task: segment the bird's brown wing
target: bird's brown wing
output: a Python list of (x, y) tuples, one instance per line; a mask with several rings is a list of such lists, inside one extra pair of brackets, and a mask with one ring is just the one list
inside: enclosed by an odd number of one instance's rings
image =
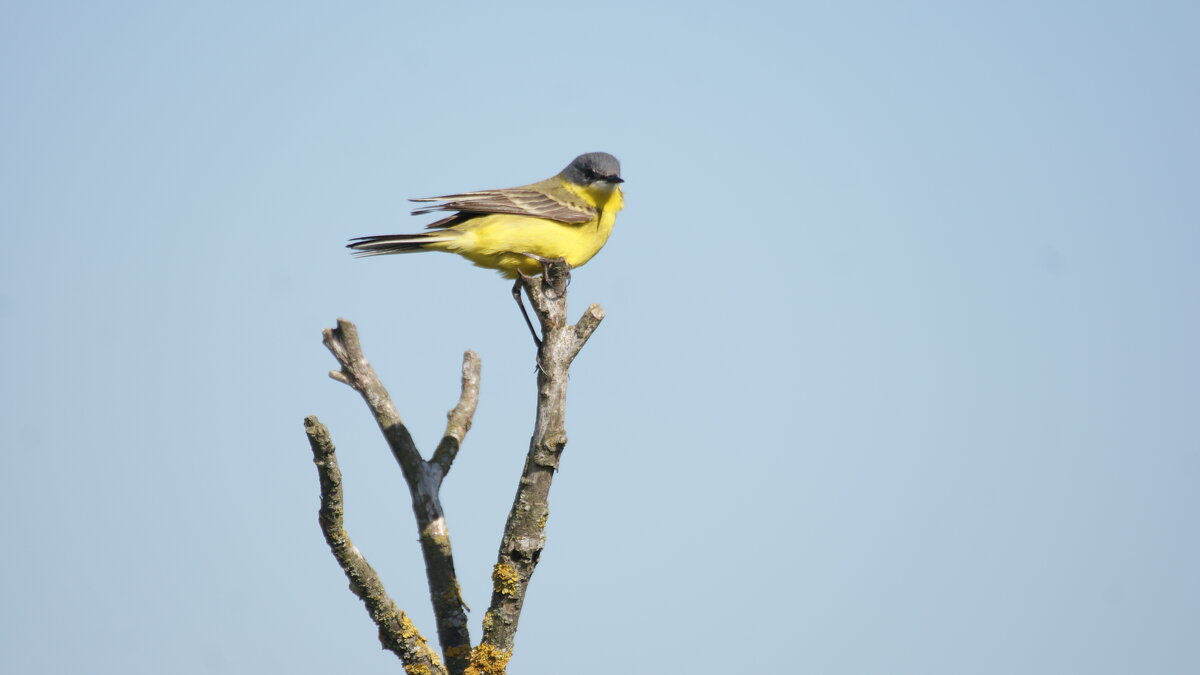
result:
[(586, 223), (598, 215), (595, 209), (565, 189), (557, 185), (534, 184), (522, 187), (461, 193), (437, 197), (415, 199), (409, 200), (416, 202), (445, 202), (441, 204), (423, 206), (413, 211), (413, 216), (442, 211), (459, 212), (459, 215), (451, 216), (430, 224), (427, 228), (447, 227), (467, 218), (479, 215), (498, 213), (536, 217), (572, 224)]

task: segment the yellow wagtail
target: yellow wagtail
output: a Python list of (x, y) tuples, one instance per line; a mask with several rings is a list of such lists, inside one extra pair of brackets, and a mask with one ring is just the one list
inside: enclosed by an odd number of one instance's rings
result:
[[(531, 275), (543, 272), (545, 262), (560, 258), (573, 268), (585, 264), (604, 246), (612, 230), (616, 214), (623, 207), (619, 161), (609, 153), (593, 152), (579, 155), (561, 173), (542, 181), (518, 187), (470, 192), (409, 200), (416, 202), (443, 202), (414, 209), (413, 215), (446, 211), (454, 213), (428, 225), (426, 233), (357, 237), (348, 245), (359, 257), (434, 250), (455, 253), (481, 267), (498, 270), (505, 278), (517, 279), (520, 273)], [(513, 289), (513, 294), (525, 315), (518, 280)]]

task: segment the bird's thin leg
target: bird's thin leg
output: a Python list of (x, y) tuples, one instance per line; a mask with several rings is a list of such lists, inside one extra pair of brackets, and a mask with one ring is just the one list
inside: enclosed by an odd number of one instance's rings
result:
[(512, 294), (519, 307), (532, 337), (539, 351), (542, 345), (542, 341), (538, 336), (521, 298), (521, 287), (523, 274), (518, 271), (519, 276), (512, 289)]
[[(560, 280), (553, 279), (550, 273), (551, 265), (562, 262), (565, 268), (565, 282), (559, 292), (563, 291), (570, 282), (570, 267), (563, 258), (550, 259), (535, 254), (524, 252), (522, 255), (540, 263), (542, 267), (542, 276), (545, 282), (551, 283), (553, 288), (557, 286)], [(512, 291), (513, 296), (519, 307), (531, 334), (540, 352), (543, 341), (538, 336), (521, 297), (521, 291), (522, 281), (528, 284), (532, 277), (526, 275), (518, 269), (518, 278), (514, 284)]]

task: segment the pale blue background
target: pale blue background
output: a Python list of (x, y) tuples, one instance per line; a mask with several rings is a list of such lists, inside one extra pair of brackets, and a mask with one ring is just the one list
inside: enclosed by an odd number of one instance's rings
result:
[(4, 3), (0, 15), (0, 317), (4, 368), (0, 669), (9, 673), (398, 673), (316, 527), (317, 481), (300, 421), (315, 412), (332, 428), (347, 479), (349, 532), (430, 638), (435, 635), (402, 479), (357, 395), (331, 379), (319, 331), (343, 315), (359, 323), (368, 353), (427, 452), (456, 396), (460, 352), (473, 347), (485, 363), (480, 412), (443, 492), (475, 638), (488, 601), (490, 569), (532, 424), (533, 352), (504, 280), (444, 254), (354, 261), (341, 246), (349, 236), (419, 230), (405, 198), (524, 183), (550, 176), (580, 151), (607, 150), (623, 160), (629, 203), (607, 248), (574, 278), (572, 315), (599, 301), (610, 315), (574, 366), (566, 452), (552, 498), (549, 544), (531, 588), (510, 672), (515, 673), (1200, 673), (1200, 453), (1200, 271), (1200, 10), (1191, 2), (654, 3), (611, 1), (577, 3)]

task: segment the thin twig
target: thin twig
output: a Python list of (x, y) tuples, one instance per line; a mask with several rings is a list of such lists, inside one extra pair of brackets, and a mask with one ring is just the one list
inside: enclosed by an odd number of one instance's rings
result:
[(458, 404), (447, 414), (448, 420), (444, 435), (431, 460), (440, 470), (442, 479), (448, 473), (464, 438), (471, 425), (479, 397), (480, 360), (477, 354), (469, 350), (463, 355), (461, 395)]
[(376, 572), (361, 553), (353, 544), (345, 530), (341, 472), (336, 461), (335, 448), (327, 428), (313, 415), (303, 420), (318, 471), (321, 491), (319, 522), (328, 545), (350, 582), (350, 588), (363, 602), (379, 630), (379, 639), (384, 648), (396, 654), (408, 668), (425, 668), (423, 672), (443, 674), (447, 673), (437, 655), (404, 612), (400, 611), (386, 592)]

